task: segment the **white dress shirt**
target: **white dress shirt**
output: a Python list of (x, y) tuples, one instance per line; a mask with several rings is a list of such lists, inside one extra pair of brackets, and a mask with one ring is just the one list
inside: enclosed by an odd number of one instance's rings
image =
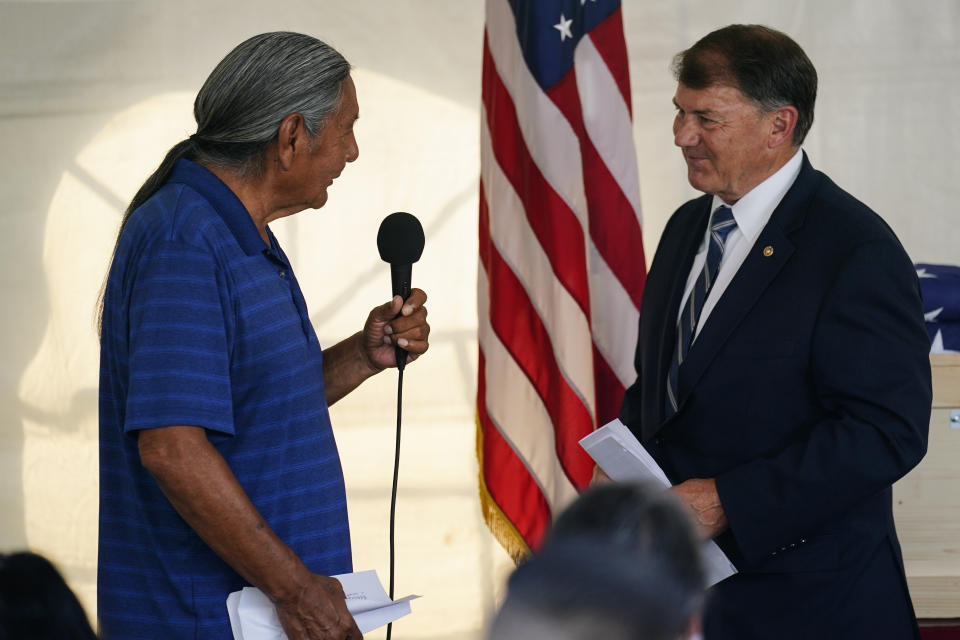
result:
[[(776, 172), (746, 194), (731, 207), (736, 226), (727, 236), (717, 276), (702, 309), (693, 340), (698, 336), (708, 317), (741, 266), (772, 214), (796, 179), (801, 169), (803, 154), (799, 149), (793, 157)], [(677, 316), (678, 323), (687, 300), (703, 268), (706, 259), (710, 231), (709, 222), (702, 241), (694, 259)], [(721, 206), (728, 206), (719, 197), (714, 196), (710, 211), (714, 211)]]

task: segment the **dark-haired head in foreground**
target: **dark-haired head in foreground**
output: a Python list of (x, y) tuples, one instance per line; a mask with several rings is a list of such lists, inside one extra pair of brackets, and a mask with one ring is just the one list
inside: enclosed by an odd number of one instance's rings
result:
[(0, 640), (29, 639), (44, 640), (94, 640), (96, 636), (81, 605), (55, 567), (43, 557), (30, 552), (21, 552), (8, 555), (0, 555)]
[(698, 540), (688, 515), (672, 496), (655, 486), (614, 484), (595, 487), (584, 493), (558, 518), (544, 547), (537, 556), (514, 572), (510, 579), (508, 597), (489, 630), (489, 638), (536, 640), (541, 639), (578, 640), (590, 638), (664, 640), (686, 637), (698, 624), (705, 581)]

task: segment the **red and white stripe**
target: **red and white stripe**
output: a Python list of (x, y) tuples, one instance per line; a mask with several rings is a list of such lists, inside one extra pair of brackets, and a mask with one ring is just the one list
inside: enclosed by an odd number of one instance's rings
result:
[(512, 531), (516, 540), (500, 540), (515, 557), (538, 545), (552, 518), (589, 482), (594, 464), (577, 444), (581, 437), (616, 416), (624, 390), (634, 380), (633, 357), (645, 271), (640, 222), (639, 188), (632, 132), (629, 83), (621, 14), (619, 9), (581, 40), (575, 52), (573, 70), (545, 93), (528, 70), (517, 39), (513, 13), (507, 0), (488, 0), (483, 57), (483, 105), (481, 127), (480, 264), (478, 287), (480, 365), (478, 385), (478, 453), (481, 465), (481, 491), (487, 518), (503, 518), (508, 522), (490, 523), (493, 531)]

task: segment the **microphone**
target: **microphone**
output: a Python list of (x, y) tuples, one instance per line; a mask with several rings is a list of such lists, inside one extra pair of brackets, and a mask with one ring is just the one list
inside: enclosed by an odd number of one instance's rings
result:
[[(425, 240), (422, 226), (415, 216), (404, 212), (396, 212), (389, 215), (382, 221), (377, 236), (377, 245), (381, 258), (391, 265), (392, 292), (406, 300), (411, 294), (412, 264), (421, 258)], [(395, 350), (398, 373), (397, 426), (395, 458), (391, 498), (389, 529), (390, 562), (389, 597), (392, 601), (394, 594), (395, 536), (395, 519), (401, 437), (402, 385), (407, 351), (396, 345)], [(391, 640), (392, 623), (387, 623), (386, 640)]]
[[(382, 260), (390, 264), (391, 270), (392, 291), (394, 296), (399, 295), (404, 301), (411, 295), (412, 264), (420, 259), (424, 246), (425, 239), (422, 225), (415, 216), (405, 212), (396, 212), (389, 215), (382, 221), (377, 236), (377, 245)], [(404, 369), (407, 356), (406, 350), (395, 346), (397, 366), (400, 371)]]

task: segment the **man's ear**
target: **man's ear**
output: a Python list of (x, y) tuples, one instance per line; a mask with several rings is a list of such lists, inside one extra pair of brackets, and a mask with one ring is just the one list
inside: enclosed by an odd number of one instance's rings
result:
[(302, 117), (299, 113), (292, 113), (283, 118), (278, 129), (277, 140), (277, 151), (279, 168), (283, 171), (288, 171), (292, 168), (295, 158), (306, 151), (308, 146), (307, 134)]
[(770, 135), (768, 141), (768, 145), (771, 149), (779, 147), (785, 143), (792, 144), (793, 137), (793, 133), (796, 127), (798, 116), (798, 112), (796, 108), (791, 105), (785, 105), (772, 112)]

